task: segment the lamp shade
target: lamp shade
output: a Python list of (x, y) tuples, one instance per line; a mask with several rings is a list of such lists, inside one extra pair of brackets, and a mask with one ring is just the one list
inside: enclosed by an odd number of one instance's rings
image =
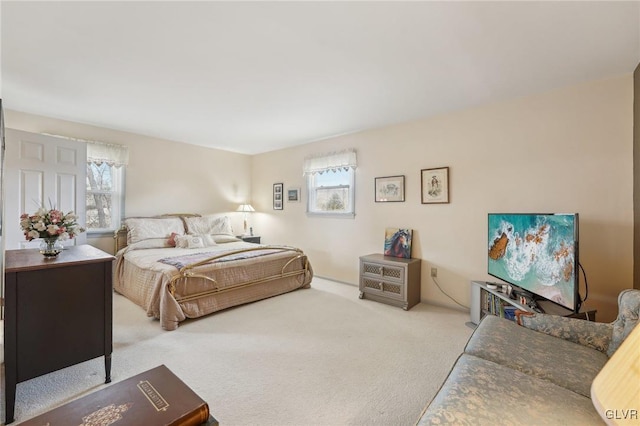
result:
[(612, 356), (595, 378), (591, 387), (591, 395), (594, 406), (607, 425), (637, 425), (640, 418), (640, 323), (634, 329)]
[(240, 212), (253, 212), (256, 210), (249, 204), (242, 204), (238, 207), (237, 211)]

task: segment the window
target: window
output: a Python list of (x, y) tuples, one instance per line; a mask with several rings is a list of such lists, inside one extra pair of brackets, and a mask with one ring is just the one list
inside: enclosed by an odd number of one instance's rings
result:
[(88, 142), (87, 149), (86, 201), (86, 228), (89, 233), (111, 232), (118, 229), (124, 213), (124, 194), (125, 168), (128, 158), (128, 151), (126, 146), (105, 144), (97, 142)]
[(352, 217), (355, 213), (355, 181), (356, 155), (355, 151), (350, 150), (305, 159), (304, 171), (307, 181), (308, 196), (307, 213), (315, 215), (347, 216)]

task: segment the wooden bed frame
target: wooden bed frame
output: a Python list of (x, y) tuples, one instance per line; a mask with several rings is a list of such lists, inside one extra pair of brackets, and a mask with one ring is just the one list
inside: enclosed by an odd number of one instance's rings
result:
[[(300, 249), (289, 247), (268, 245), (259, 247), (237, 250), (212, 256), (204, 260), (187, 265), (179, 270), (179, 274), (171, 280), (168, 290), (176, 299), (176, 301), (181, 302), (193, 300), (213, 294), (226, 292), (282, 278), (305, 274), (309, 271), (309, 263), (305, 256), (304, 269), (293, 271), (286, 271), (287, 267), (296, 260), (301, 258), (305, 255)], [(231, 287), (221, 288), (217, 287), (217, 281), (211, 277), (193, 272), (193, 269), (197, 267), (228, 256), (253, 251), (264, 250), (266, 249), (276, 249), (280, 251), (291, 251), (299, 254), (290, 259), (282, 268), (279, 274), (245, 282)], [(180, 280), (190, 278), (201, 278), (211, 282), (215, 285), (211, 290), (183, 297), (176, 297), (175, 292), (176, 288), (175, 283)]]

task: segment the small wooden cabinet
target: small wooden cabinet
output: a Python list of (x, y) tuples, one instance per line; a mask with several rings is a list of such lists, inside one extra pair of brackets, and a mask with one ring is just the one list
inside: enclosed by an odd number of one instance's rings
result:
[(400, 307), (407, 310), (420, 302), (421, 270), (421, 259), (408, 259), (385, 256), (381, 254), (372, 254), (360, 257), (360, 272), (359, 283), (360, 297)]
[(14, 420), (16, 384), (81, 362), (102, 356), (105, 356), (105, 382), (110, 383), (112, 344), (112, 262), (114, 257), (89, 245), (66, 247), (56, 258), (46, 259), (37, 249), (9, 250), (5, 251), (5, 358), (6, 424)]

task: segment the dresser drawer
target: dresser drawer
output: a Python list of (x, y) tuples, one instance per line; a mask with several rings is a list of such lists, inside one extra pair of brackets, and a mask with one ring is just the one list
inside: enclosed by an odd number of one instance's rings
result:
[(405, 278), (405, 272), (406, 268), (403, 266), (395, 266), (391, 265), (367, 262), (362, 262), (362, 276), (374, 279), (381, 279), (385, 281), (393, 281), (403, 283)]
[(404, 300), (405, 288), (405, 284), (378, 280), (366, 277), (361, 277), (361, 285), (362, 291), (372, 294), (377, 294), (386, 297), (400, 300)]

